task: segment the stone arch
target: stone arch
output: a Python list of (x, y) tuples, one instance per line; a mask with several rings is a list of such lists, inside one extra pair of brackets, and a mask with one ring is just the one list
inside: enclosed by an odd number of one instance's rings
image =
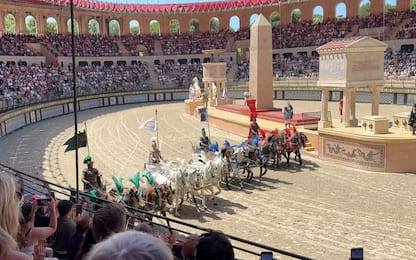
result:
[(149, 23), (150, 31), (149, 29), (150, 33), (150, 34), (155, 35), (160, 35), (160, 24), (158, 20), (151, 20)]
[(129, 30), (130, 34), (135, 35), (140, 35), (140, 25), (138, 21), (133, 19), (134, 20), (130, 20), (129, 25)]
[(236, 32), (240, 30), (240, 18), (237, 16), (232, 16), (229, 20), (229, 27), (230, 31), (232, 31)]
[(179, 20), (175, 19), (173, 19), (169, 21), (169, 33), (175, 35), (181, 34), (180, 33), (180, 24)]
[(250, 21), (249, 27), (250, 26), (255, 22), (259, 15), (260, 14), (254, 13), (250, 16), (249, 22)]
[(220, 21), (218, 17), (212, 17), (209, 21), (209, 32), (218, 32), (220, 29)]
[(8, 13), (4, 16), (5, 32), (8, 33), (15, 34), (16, 32), (16, 21), (15, 17), (12, 13)]
[(335, 13), (335, 17), (337, 20), (341, 19), (345, 19), (347, 16), (347, 7), (345, 3), (341, 2), (336, 5)]
[(317, 6), (313, 9), (312, 18), (313, 16), (313, 22), (314, 24), (321, 23), (323, 22), (324, 18), (324, 10), (322, 6), (319, 5)]
[(37, 22), (34, 16), (30, 14), (25, 17), (25, 23), (26, 33), (29, 34), (37, 34)]
[(194, 18), (192, 18), (189, 23), (189, 32), (192, 33), (196, 32), (200, 32), (200, 24), (198, 19)]
[(274, 27), (278, 27), (281, 23), (281, 17), (279, 12), (275, 11), (270, 14), (270, 22), (273, 28)]
[[(79, 35), (79, 25), (77, 20), (76, 19), (72, 20), (74, 21), (73, 28), (74, 26), (74, 33), (75, 35)], [(68, 33), (72, 33), (71, 19), (68, 19), (67, 24)]]
[(48, 17), (46, 20), (46, 32), (48, 33), (55, 34), (59, 33), (59, 28), (58, 23), (55, 17)]
[(371, 4), (370, 0), (362, 0), (359, 5), (359, 17), (365, 17), (371, 14)]
[(110, 36), (120, 36), (121, 34), (121, 29), (119, 21), (115, 19), (111, 19), (108, 23), (108, 31)]
[(94, 35), (99, 35), (100, 33), (100, 27), (98, 21), (95, 19), (93, 18), (88, 21), (88, 33)]
[(291, 23), (294, 24), (299, 24), (302, 20), (302, 14), (300, 9), (299, 8), (295, 8), (291, 13)]

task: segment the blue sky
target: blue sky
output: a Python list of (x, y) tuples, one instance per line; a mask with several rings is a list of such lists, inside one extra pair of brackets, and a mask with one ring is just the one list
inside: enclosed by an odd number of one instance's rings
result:
[[(346, 10), (345, 5), (344, 5), (340, 4), (342, 5), (338, 5), (336, 10), (337, 14), (342, 15), (345, 17), (346, 15)], [(396, 3), (396, 0), (386, 0), (386, 4), (394, 5), (395, 7)], [(316, 13), (322, 15), (323, 13), (322, 8), (321, 10), (317, 10)], [(369, 0), (365, 0), (367, 1), (362, 1), (362, 5), (363, 4), (370, 2)], [(347, 2), (347, 0), (344, 0), (344, 2)], [(342, 0), (339, 1), (342, 2)]]

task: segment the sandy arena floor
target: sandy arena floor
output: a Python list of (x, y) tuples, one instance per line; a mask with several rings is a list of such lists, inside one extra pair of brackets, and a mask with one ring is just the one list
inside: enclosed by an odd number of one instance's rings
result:
[[(304, 155), (304, 165), (300, 167), (294, 161), (290, 166), (268, 171), (262, 182), (258, 182), (258, 170), (254, 180), (241, 191), (235, 187), (230, 190), (224, 190), (217, 198), (218, 205), (208, 204), (209, 211), (203, 213), (199, 216), (190, 204), (185, 205), (181, 219), (197, 225), (221, 230), (228, 234), (242, 237), (288, 251), (318, 259), (348, 259), (351, 247), (364, 246), (365, 259), (415, 259), (416, 245), (416, 198), (416, 174), (377, 173), (356, 170), (310, 157)], [(111, 176), (122, 176), (127, 179), (133, 176), (137, 170), (142, 170), (154, 133), (139, 128), (140, 123), (153, 116), (156, 108), (158, 109), (160, 149), (165, 158), (172, 160), (178, 158), (191, 159), (191, 144), (198, 142), (201, 127), (209, 128), (207, 124), (185, 114), (183, 103), (175, 103), (136, 107), (130, 106), (123, 110), (119, 108), (114, 112), (108, 109), (101, 115), (95, 110), (81, 112), (81, 119), (86, 119), (89, 142), (89, 152), (92, 156), (96, 167), (104, 174), (107, 181), (111, 183)], [(48, 179), (64, 185), (75, 186), (74, 152), (64, 153), (63, 143), (73, 134), (73, 128), (69, 127), (53, 135), (49, 134), (45, 140), (45, 149), (38, 152), (43, 154), (39, 171)], [(211, 140), (221, 143), (226, 139), (233, 144), (240, 142), (243, 138), (220, 129), (210, 126)], [(36, 133), (44, 133), (54, 120), (63, 121), (59, 118), (36, 124)], [(26, 128), (19, 140), (36, 137)], [(0, 142), (5, 147), (13, 147), (11, 139), (18, 139), (14, 134), (6, 141)], [(19, 152), (18, 148), (7, 158), (14, 165)], [(88, 152), (86, 148), (80, 148), (80, 161)], [(68, 116), (64, 125), (69, 125), (72, 118)], [(80, 122), (80, 129), (84, 129), (84, 124)], [(299, 109), (299, 105), (294, 102), (295, 108)], [(283, 256), (277, 259), (288, 259)]]

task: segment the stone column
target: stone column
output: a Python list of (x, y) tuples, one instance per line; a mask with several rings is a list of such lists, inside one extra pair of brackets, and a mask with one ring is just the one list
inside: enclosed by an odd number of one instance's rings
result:
[(87, 22), (84, 16), (80, 16), (78, 17), (77, 17), (79, 33), (80, 35), (82, 34), (86, 34), (90, 33), (88, 31), (88, 20)]
[(107, 36), (109, 31), (108, 30), (108, 24), (109, 20), (108, 17), (103, 16), (101, 19), (100, 30), (101, 35), (103, 36)]
[(38, 15), (36, 15), (37, 27), (37, 33), (41, 35), (45, 34), (46, 32), (46, 17), (40, 14)]
[(347, 127), (351, 126), (351, 89), (345, 89), (343, 93), (344, 93), (343, 100), (344, 100), (343, 109), (343, 121), (342, 125), (345, 127)]
[(26, 34), (26, 26), (25, 22), (26, 14), (24, 13), (17, 13), (15, 16), (16, 30), (16, 34)]
[(0, 37), (4, 34), (5, 30), (4, 21), (5, 12), (2, 10), (0, 10), (0, 18), (1, 16), (0, 21)]
[(370, 88), (372, 92), (372, 104), (371, 115), (379, 115), (379, 109), (380, 97), (380, 93), (383, 87), (371, 86)]
[(273, 76), (272, 67), (273, 69), (272, 60), (272, 30), (271, 25), (261, 13), (250, 29), (250, 70), (249, 89), (250, 93), (256, 101), (258, 109), (269, 109), (273, 107), (273, 92), (272, 83)]
[(329, 92), (327, 88), (322, 88), (321, 91), (321, 117), (319, 122), (318, 123), (318, 128), (326, 128), (331, 127), (332, 123), (332, 122), (328, 120), (328, 102)]
[(350, 96), (351, 103), (350, 101), (351, 107), (351, 115), (350, 126), (357, 126), (358, 124), (358, 119), (356, 117), (356, 91), (354, 88), (351, 92), (351, 98)]
[(63, 15), (62, 15), (57, 19), (60, 19), (56, 22), (60, 23), (58, 25), (58, 33), (68, 33), (68, 25), (67, 21), (68, 23), (67, 17), (66, 17)]

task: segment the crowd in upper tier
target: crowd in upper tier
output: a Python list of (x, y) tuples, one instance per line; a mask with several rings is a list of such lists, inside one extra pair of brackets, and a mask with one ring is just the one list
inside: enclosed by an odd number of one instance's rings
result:
[[(163, 55), (197, 54), (206, 49), (220, 49), (231, 48), (236, 40), (250, 40), (250, 31), (247, 27), (235, 32), (225, 30), (207, 33), (182, 33), (178, 35), (136, 35), (114, 36), (82, 35), (76, 36), (76, 56), (90, 56), (94, 57), (127, 55), (131, 56), (142, 55), (156, 55), (158, 51)], [(179, 63), (177, 58), (156, 64), (115, 65), (95, 66), (84, 66), (77, 68), (77, 85), (81, 94), (95, 93), (105, 91), (113, 91), (120, 88), (131, 89), (142, 89), (156, 82), (160, 85), (170, 84), (176, 87), (187, 87), (194, 77), (202, 78), (202, 61), (188, 61)], [(372, 15), (362, 18), (350, 18), (338, 20), (327, 20), (316, 25), (310, 21), (304, 21), (297, 25), (292, 24), (273, 28), (273, 48), (284, 48), (314, 46), (321, 45), (333, 39), (346, 37), (363, 28), (375, 28), (383, 25), (387, 28), (394, 28), (398, 39), (416, 37), (415, 12), (408, 11), (399, 13), (391, 12), (384, 15)], [(54, 96), (64, 96), (71, 93), (72, 73), (65, 68), (53, 65), (17, 64), (5, 64), (0, 61), (0, 101), (8, 106), (32, 101)], [(23, 35), (4, 34), (0, 39), (0, 55), (19, 56), (36, 56), (43, 55), (34, 49), (31, 44), (39, 44), (56, 56), (72, 56), (71, 39), (69, 34)], [(317, 53), (309, 54), (299, 52), (289, 55), (273, 54), (274, 79), (297, 77), (316, 77), (319, 72), (319, 58)], [(389, 49), (385, 54), (385, 79), (407, 79), (416, 75), (416, 53), (414, 47), (395, 52)], [(249, 61), (243, 59), (238, 61), (224, 60), (227, 64), (227, 78), (233, 80), (249, 80)]]
[[(128, 55), (132, 56), (145, 55), (168, 55), (201, 54), (204, 50), (233, 48), (235, 41), (250, 39), (250, 27), (242, 27), (236, 32), (228, 30), (221, 30), (217, 32), (201, 32), (173, 34), (147, 35), (102, 36), (98, 35), (77, 35), (75, 42), (76, 48), (75, 52), (76, 56), (122, 56)], [(328, 19), (318, 23), (310, 21), (302, 21), (297, 24), (291, 24), (273, 27), (272, 32), (273, 49), (301, 47), (319, 46), (337, 38), (341, 38), (359, 35), (360, 29), (377, 28), (384, 27), (384, 37), (390, 40), (395, 39), (414, 38), (416, 34), (415, 19), (415, 11), (397, 12), (391, 11), (385, 14), (371, 15), (364, 17), (359, 17), (340, 19)], [(43, 45), (55, 56), (72, 56), (71, 39), (70, 34), (47, 34), (42, 36), (24, 35), (11, 35), (5, 34), (0, 39), (0, 55), (27, 56), (42, 55), (28, 47), (27, 43), (39, 43)], [(387, 33), (395, 31), (392, 35)]]

